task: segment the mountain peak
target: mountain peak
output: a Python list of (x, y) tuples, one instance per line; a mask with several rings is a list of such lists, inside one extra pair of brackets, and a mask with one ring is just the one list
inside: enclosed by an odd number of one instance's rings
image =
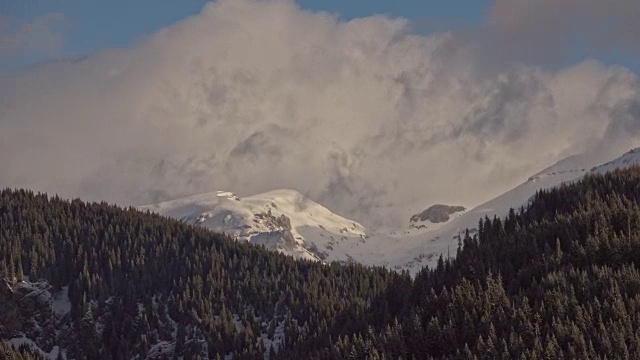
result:
[(238, 201), (240, 200), (234, 193), (226, 191), (218, 191), (217, 190), (216, 195), (218, 198), (225, 198), (234, 200)]
[(296, 190), (278, 189), (263, 193), (240, 198), (230, 191), (224, 191), (190, 196), (186, 198), (140, 207), (144, 210), (149, 210), (167, 216), (176, 218), (186, 223), (202, 226), (218, 232), (224, 232), (238, 239), (247, 241), (300, 258), (319, 260), (349, 260), (341, 253), (333, 254), (334, 248), (345, 242), (361, 242), (366, 236), (364, 227), (356, 222), (337, 215), (321, 205), (309, 199)]

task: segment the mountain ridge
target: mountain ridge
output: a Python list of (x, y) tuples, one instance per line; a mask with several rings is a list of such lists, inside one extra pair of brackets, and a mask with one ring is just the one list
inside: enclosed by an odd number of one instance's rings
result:
[[(145, 210), (151, 210), (196, 225), (200, 225), (215, 231), (228, 233), (234, 237), (300, 258), (323, 261), (356, 262), (368, 265), (386, 266), (395, 270), (409, 270), (413, 275), (423, 266), (434, 266), (440, 256), (448, 257), (454, 254), (464, 230), (477, 231), (478, 220), (485, 217), (506, 216), (510, 209), (524, 206), (537, 191), (577, 181), (590, 173), (602, 173), (640, 163), (640, 148), (635, 148), (606, 163), (587, 166), (591, 160), (584, 153), (568, 157), (528, 178), (525, 182), (495, 198), (465, 211), (454, 211), (446, 217), (438, 217), (437, 221), (414, 222), (412, 217), (404, 228), (385, 229), (366, 226), (333, 213), (328, 209), (294, 190), (280, 189), (246, 197), (241, 199), (229, 192), (207, 193), (138, 208)], [(222, 214), (233, 217), (235, 228), (225, 225), (216, 220)], [(214, 198), (225, 199), (223, 203), (201, 199)], [(313, 211), (322, 215), (311, 220)], [(449, 209), (460, 210), (456, 207), (444, 206)]]
[(197, 225), (219, 232), (224, 232), (241, 241), (245, 241), (300, 258), (312, 260), (348, 260), (329, 255), (332, 245), (340, 241), (361, 242), (366, 236), (364, 226), (354, 221), (339, 216), (294, 190), (279, 189), (263, 193), (241, 198), (230, 192), (222, 191), (195, 195), (184, 198), (152, 205), (142, 206), (138, 209), (151, 211), (175, 218), (188, 224)]

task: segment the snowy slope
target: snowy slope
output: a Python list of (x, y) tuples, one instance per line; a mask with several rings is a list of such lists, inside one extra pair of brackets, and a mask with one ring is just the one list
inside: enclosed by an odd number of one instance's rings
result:
[(408, 270), (412, 275), (424, 266), (434, 266), (441, 254), (445, 257), (455, 255), (459, 238), (467, 228), (474, 232), (480, 218), (506, 215), (511, 207), (515, 209), (526, 204), (536, 191), (554, 187), (579, 180), (589, 173), (602, 173), (640, 163), (640, 149), (635, 149), (612, 161), (596, 167), (586, 155), (572, 156), (532, 176), (524, 183), (496, 198), (465, 212), (452, 213), (448, 221), (434, 224), (428, 220), (417, 222), (408, 221), (404, 228), (385, 229), (366, 227), (354, 221), (342, 217), (293, 190), (277, 190), (240, 199), (229, 191), (198, 195), (140, 208), (179, 219), (190, 224), (201, 225), (213, 230), (227, 233), (237, 238), (300, 258), (326, 261), (357, 262), (369, 265), (379, 265), (398, 270)]
[(141, 210), (147, 210), (178, 219), (186, 223), (203, 226), (212, 230), (226, 233), (240, 240), (248, 241), (299, 258), (328, 261), (341, 260), (349, 260), (344, 256), (331, 255), (333, 244), (340, 242), (362, 242), (365, 235), (364, 227), (356, 222), (341, 217), (293, 190), (275, 190), (266, 193), (240, 198), (229, 192), (221, 192), (196, 195), (176, 200), (140, 207)]
[[(503, 218), (511, 208), (516, 209), (526, 204), (529, 200), (538, 190), (556, 187), (564, 183), (571, 183), (579, 180), (589, 173), (596, 173), (601, 174), (618, 169), (640, 164), (640, 148), (634, 149), (614, 160), (598, 166), (589, 166), (589, 159), (579, 155), (567, 158), (531, 177), (524, 183), (496, 198), (478, 206), (455, 218), (438, 228), (420, 234), (407, 236), (397, 243), (395, 247), (387, 249), (385, 261), (379, 264), (387, 264), (397, 269), (405, 269), (415, 274), (423, 265), (432, 266), (436, 264), (438, 258), (441, 254), (446, 258), (449, 254), (454, 257), (458, 244), (458, 238), (467, 228), (474, 232), (479, 220), (487, 216), (491, 218), (495, 215)], [(373, 237), (368, 241), (372, 247), (377, 243), (384, 247), (384, 240)]]
[(640, 165), (640, 148), (636, 148), (621, 156), (621, 157), (609, 162), (591, 169), (591, 172), (596, 173), (602, 174), (608, 172), (621, 168), (623, 168), (635, 165)]
[(589, 173), (594, 173), (603, 174), (617, 169), (635, 165), (640, 165), (640, 149), (634, 149), (614, 160), (604, 164), (590, 168), (585, 166), (584, 160), (576, 156), (566, 159), (547, 169), (531, 177), (524, 183), (510, 191), (500, 196), (469, 211), (465, 217), (476, 217), (476, 223), (478, 218), (486, 216), (493, 217), (494, 214), (502, 217), (506, 215), (510, 208), (518, 208), (526, 204), (536, 191), (543, 189), (549, 189), (565, 183), (571, 183), (579, 180)]
[[(61, 325), (72, 307), (68, 297), (68, 286), (64, 286), (60, 291), (55, 292), (46, 281), (31, 282), (28, 276), (24, 276), (23, 280), (12, 285), (5, 283), (11, 293), (16, 294), (16, 298), (20, 304), (13, 304), (26, 307), (22, 310), (26, 316), (27, 312), (31, 317), (28, 322), (31, 325), (22, 326), (19, 333), (4, 333), (9, 336), (8, 343), (17, 349), (23, 344), (46, 360), (55, 360), (60, 354), (66, 359), (66, 351), (60, 347), (57, 338), (59, 332), (40, 331), (47, 326)], [(47, 323), (43, 323), (42, 319), (47, 319), (47, 314), (54, 315)], [(6, 300), (11, 301), (11, 296)]]

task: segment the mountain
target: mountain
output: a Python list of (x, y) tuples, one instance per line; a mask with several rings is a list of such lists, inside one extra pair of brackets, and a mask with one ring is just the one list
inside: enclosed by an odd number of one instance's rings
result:
[(575, 182), (581, 179), (588, 174), (592, 174), (596, 173), (603, 174), (618, 169), (640, 164), (640, 148), (631, 150), (618, 158), (604, 164), (592, 167), (585, 167), (585, 160), (578, 156), (569, 157), (546, 169), (532, 176), (524, 183), (518, 186), (510, 191), (472, 209), (459, 221), (468, 223), (470, 225), (469, 221), (475, 221), (474, 228), (477, 223), (477, 219), (487, 216), (492, 217), (496, 215), (499, 217), (506, 216), (510, 208), (516, 209), (525, 205), (537, 191)]
[(317, 261), (294, 260), (290, 257), (168, 218), (131, 209), (123, 209), (104, 203), (85, 203), (79, 200), (69, 201), (24, 190), (1, 190), (0, 196), (0, 339), (46, 359), (208, 359), (223, 358), (244, 359), (269, 358), (275, 352), (282, 352), (310, 339), (322, 339), (321, 335), (336, 327), (347, 329), (360, 326), (358, 318), (389, 283), (407, 281), (406, 277), (381, 269), (371, 269), (358, 265), (325, 265)]
[(507, 215), (510, 209), (517, 209), (527, 204), (537, 191), (554, 188), (562, 185), (576, 182), (590, 174), (601, 174), (635, 165), (640, 165), (640, 148), (636, 148), (609, 162), (594, 166), (588, 166), (591, 162), (588, 156), (582, 155), (571, 156), (532, 176), (524, 183), (505, 193), (493, 199), (475, 207), (432, 230), (426, 229), (423, 233), (404, 237), (388, 256), (390, 264), (396, 269), (405, 269), (415, 274), (422, 266), (434, 266), (440, 255), (445, 257), (454, 255), (461, 237), (466, 229), (470, 229), (472, 235), (477, 231), (478, 221), (486, 217), (493, 219), (494, 216), (503, 217)]
[(189, 224), (200, 225), (215, 231), (227, 233), (238, 239), (247, 241), (299, 258), (325, 261), (356, 262), (368, 265), (383, 266), (396, 270), (407, 270), (414, 275), (424, 266), (434, 266), (441, 255), (446, 258), (454, 256), (462, 236), (467, 228), (474, 234), (480, 218), (506, 217), (510, 209), (517, 209), (527, 204), (531, 197), (538, 191), (578, 181), (588, 174), (602, 173), (640, 163), (640, 149), (634, 149), (614, 160), (594, 167), (591, 158), (586, 155), (571, 156), (532, 176), (524, 183), (501, 195), (468, 211), (464, 207), (436, 204), (412, 216), (404, 228), (384, 229), (363, 225), (338, 215), (293, 190), (277, 190), (241, 199), (229, 192), (222, 192), (198, 195), (140, 208), (178, 219)]
[[(336, 352), (345, 358), (364, 358), (381, 353), (387, 358), (405, 357), (407, 353), (420, 359), (576, 359), (637, 358), (640, 354), (640, 323), (633, 314), (640, 308), (640, 271), (636, 264), (640, 253), (640, 176), (640, 167), (620, 171), (620, 165), (631, 165), (638, 155), (629, 153), (614, 162), (592, 169), (580, 180), (539, 192), (527, 201), (524, 207), (503, 218), (485, 219), (475, 235), (461, 237), (462, 246), (455, 259), (438, 261), (436, 267), (422, 269), (415, 278), (411, 293), (391, 322), (396, 323), (377, 331), (373, 329), (337, 344), (337, 350), (326, 349), (314, 358), (327, 358)], [(396, 299), (398, 288), (386, 292), (388, 300)], [(607, 167), (616, 170), (604, 176), (600, 174)], [(371, 316), (380, 316), (373, 309)]]
[(365, 226), (336, 214), (293, 190), (281, 189), (241, 198), (230, 192), (223, 191), (195, 195), (162, 203), (137, 207), (143, 211), (149, 211), (173, 218), (187, 224), (200, 226), (218, 232), (223, 232), (238, 240), (265, 247), (299, 259), (317, 260), (325, 262), (333, 261), (347, 263), (356, 262), (368, 265), (381, 265), (401, 270), (402, 266), (390, 261), (398, 242), (408, 243), (406, 239), (421, 237), (442, 227), (451, 219), (461, 216), (464, 211), (463, 207), (456, 206), (434, 205), (411, 218), (404, 229), (379, 229)]
[[(536, 193), (524, 206), (502, 218), (484, 219), (473, 235), (464, 232), (454, 258), (437, 260), (435, 266), (419, 270), (414, 277), (377, 267), (299, 260), (173, 219), (133, 209), (123, 209), (107, 204), (65, 200), (25, 190), (0, 190), (0, 343), (0, 358), (77, 359), (292, 359), (634, 359), (640, 354), (640, 268), (640, 167), (618, 170), (619, 164), (632, 165), (633, 153), (625, 159), (593, 169), (580, 180)], [(600, 175), (608, 167), (616, 170)]]
[(220, 191), (215, 193), (201, 194), (153, 205), (139, 207), (143, 211), (147, 210), (177, 219), (188, 224), (199, 225), (212, 230), (226, 233), (239, 240), (266, 247), (297, 258), (326, 261), (344, 261), (349, 260), (333, 249), (339, 243), (350, 243), (357, 244), (363, 242), (366, 236), (364, 227), (356, 222), (337, 215), (293, 190), (275, 190), (266, 193), (240, 198), (233, 193)]

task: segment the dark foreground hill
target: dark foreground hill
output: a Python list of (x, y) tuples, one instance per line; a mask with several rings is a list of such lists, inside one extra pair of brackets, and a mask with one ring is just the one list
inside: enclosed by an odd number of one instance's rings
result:
[(0, 198), (0, 337), (31, 349), (34, 356), (82, 359), (206, 358), (361, 359), (628, 359), (640, 358), (640, 209), (640, 167), (604, 175), (589, 176), (576, 184), (538, 193), (526, 208), (512, 212), (504, 219), (481, 219), (478, 233), (463, 238), (455, 261), (440, 261), (436, 269), (425, 269), (414, 279), (382, 269), (299, 261), (152, 214), (107, 205), (65, 201), (26, 191), (4, 190)]

